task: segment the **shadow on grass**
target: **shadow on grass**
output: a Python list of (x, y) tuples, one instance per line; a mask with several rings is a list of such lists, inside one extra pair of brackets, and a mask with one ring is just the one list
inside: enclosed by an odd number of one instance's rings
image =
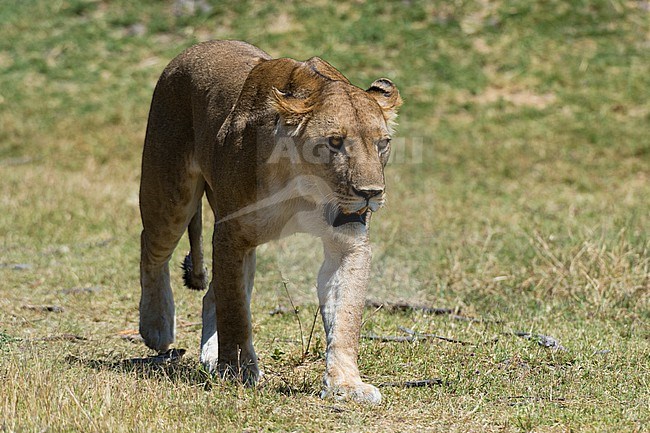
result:
[[(140, 379), (150, 379), (184, 384), (196, 387), (201, 387), (206, 391), (210, 391), (215, 386), (227, 384), (244, 387), (242, 383), (232, 379), (224, 379), (207, 371), (203, 365), (193, 360), (181, 359), (185, 351), (181, 349), (173, 349), (165, 353), (155, 356), (117, 359), (108, 359), (86, 358), (69, 354), (65, 359), (70, 365), (80, 366), (98, 371), (112, 371), (124, 374), (133, 374)], [(296, 386), (280, 376), (272, 378), (264, 376), (255, 389), (268, 391), (287, 396), (300, 395), (318, 395), (319, 390), (307, 381)]]
[(285, 396), (290, 397), (298, 395), (307, 396), (318, 396), (320, 393), (320, 389), (312, 383), (306, 382), (296, 385), (290, 383), (286, 381), (282, 381), (285, 383), (279, 384), (275, 383), (275, 384), (268, 383), (263, 385), (263, 388), (270, 389), (277, 393)]
[(118, 360), (96, 359), (87, 359), (71, 355), (66, 356), (66, 361), (72, 365), (79, 365), (99, 371), (114, 371), (119, 373), (134, 374), (140, 378), (183, 383), (193, 386), (201, 386), (208, 392), (220, 379), (215, 377), (210, 373), (199, 363), (187, 360), (183, 361), (179, 359), (184, 351), (177, 357), (165, 357), (161, 355), (142, 358), (127, 358)]
[[(91, 359), (70, 355), (65, 358), (68, 363), (76, 366), (80, 366), (98, 371), (112, 371), (125, 374), (134, 374), (140, 379), (150, 379), (184, 384), (196, 387), (202, 387), (205, 391), (209, 391), (218, 384), (227, 384), (239, 386), (245, 385), (232, 379), (223, 379), (207, 371), (203, 365), (193, 360), (181, 359), (185, 351), (181, 349), (173, 349), (168, 352), (156, 356), (127, 358), (117, 360), (105, 359)], [(274, 381), (265, 376), (256, 387), (259, 390), (266, 390), (287, 396), (300, 395), (316, 395), (320, 392), (312, 384), (305, 382), (297, 386), (282, 378), (275, 377)], [(277, 379), (283, 383), (278, 384)]]

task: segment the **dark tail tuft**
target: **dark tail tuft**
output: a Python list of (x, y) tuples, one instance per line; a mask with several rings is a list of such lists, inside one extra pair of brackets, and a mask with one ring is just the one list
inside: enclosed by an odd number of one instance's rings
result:
[(205, 289), (203, 282), (203, 278), (196, 278), (193, 273), (193, 269), (192, 256), (190, 251), (186, 256), (181, 265), (183, 272), (183, 281), (185, 286), (190, 289), (200, 291)]

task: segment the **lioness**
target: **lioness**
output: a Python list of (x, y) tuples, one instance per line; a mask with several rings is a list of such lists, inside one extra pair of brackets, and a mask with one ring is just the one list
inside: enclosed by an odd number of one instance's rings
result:
[(175, 337), (175, 308), (170, 284), (169, 259), (187, 227), (191, 250), (185, 261), (185, 285), (196, 290), (207, 286), (202, 253), (201, 199), (205, 193), (215, 215), (212, 281), (203, 299), (201, 351), (201, 362), (213, 372), (242, 379), (244, 383), (254, 385), (261, 375), (252, 341), (250, 301), (255, 271), (256, 246), (295, 232), (308, 232), (323, 239), (324, 261), (317, 277), (318, 294), (327, 341), (323, 396), (377, 403), (382, 399), (378, 389), (361, 381), (357, 364), (358, 343), (364, 298), (369, 278), (371, 253), (368, 237), (369, 217), (384, 203), (384, 167), (389, 157), (392, 125), (402, 101), (396, 87), (387, 79), (378, 79), (365, 91), (352, 85), (338, 70), (316, 56), (302, 63), (288, 58), (272, 59), (267, 53), (247, 43), (236, 41), (211, 41), (192, 46), (170, 62), (160, 77), (153, 95), (144, 145), (140, 191), (140, 209), (144, 229), (141, 235), (141, 271), (140, 332), (147, 346), (158, 351), (167, 351)]

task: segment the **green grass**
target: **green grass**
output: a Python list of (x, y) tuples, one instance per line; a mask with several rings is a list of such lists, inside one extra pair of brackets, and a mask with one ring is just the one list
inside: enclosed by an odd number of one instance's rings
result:
[[(0, 431), (202, 431), (397, 431), (645, 431), (650, 428), (650, 105), (647, 96), (650, 85), (650, 15), (644, 1), (435, 1), (366, 2), (216, 1), (209, 11), (179, 16), (172, 1), (7, 1), (0, 10)], [(213, 38), (245, 39), (275, 56), (324, 57), (362, 88), (383, 75), (395, 80), (405, 100), (398, 132), (406, 147), (406, 161), (388, 167), (389, 205), (373, 218), (374, 266), (369, 298), (451, 307), (485, 322), (464, 322), (445, 316), (367, 310), (362, 334), (401, 335), (400, 326), (474, 343), (468, 346), (445, 342), (385, 343), (362, 339), (360, 365), (366, 381), (376, 384), (440, 377), (444, 384), (428, 388), (383, 387), (384, 402), (379, 408), (319, 400), (324, 335), (318, 322), (307, 359), (302, 359), (301, 331), (294, 315), (268, 315), (279, 304), (290, 306), (283, 280), (299, 310), (305, 340), (316, 308), (315, 277), (321, 252), (317, 241), (299, 235), (260, 248), (254, 302), (255, 343), (267, 378), (253, 391), (209, 377), (198, 364), (201, 296), (181, 289), (180, 272), (173, 272), (179, 324), (177, 347), (189, 350), (180, 365), (136, 370), (120, 361), (150, 354), (141, 344), (121, 339), (122, 331), (137, 328), (139, 232), (137, 197), (141, 149), (152, 90), (158, 75), (173, 56), (192, 43)], [(511, 334), (518, 330), (554, 336), (567, 350), (553, 351)], [(29, 306), (63, 306), (59, 313), (24, 308)], [(173, 261), (178, 264), (188, 244), (184, 239)], [(421, 143), (421, 158), (411, 152)], [(208, 240), (212, 221), (205, 219)]]

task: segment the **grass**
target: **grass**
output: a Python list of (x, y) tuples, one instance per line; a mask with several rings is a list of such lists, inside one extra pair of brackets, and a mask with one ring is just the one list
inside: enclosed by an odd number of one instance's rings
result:
[[(650, 105), (646, 96), (650, 85), (650, 14), (644, 1), (603, 1), (317, 2), (217, 2), (192, 14), (178, 6), (184, 2), (71, 0), (47, 1), (26, 0), (0, 9), (0, 386), (0, 431), (198, 431), (207, 428), (217, 431), (645, 431), (650, 428), (650, 239)], [(461, 314), (486, 320), (473, 323), (415, 312), (366, 311), (363, 334), (401, 335), (398, 325), (474, 343), (468, 346), (445, 342), (385, 343), (362, 339), (360, 365), (365, 378), (375, 384), (441, 377), (443, 385), (426, 388), (383, 387), (384, 402), (379, 408), (319, 400), (324, 335), (318, 322), (307, 357), (302, 360), (301, 332), (294, 314), (268, 315), (278, 305), (291, 306), (283, 281), (298, 309), (306, 340), (316, 306), (314, 284), (320, 253), (318, 242), (300, 235), (260, 248), (253, 310), (256, 347), (267, 376), (260, 389), (250, 390), (209, 377), (198, 364), (200, 295), (177, 289), (178, 346), (189, 350), (179, 365), (136, 369), (121, 361), (150, 354), (143, 346), (121, 337), (137, 327), (139, 231), (137, 196), (141, 147), (152, 89), (164, 65), (185, 46), (211, 38), (246, 39), (276, 56), (324, 57), (361, 87), (384, 75), (396, 81), (405, 100), (398, 127), (406, 157), (388, 167), (389, 206), (373, 219), (374, 263), (369, 298), (459, 308)], [(518, 330), (556, 337), (567, 350), (558, 352), (511, 334)], [(184, 239), (173, 261), (178, 264), (188, 244)], [(180, 289), (180, 272), (173, 273), (173, 285)], [(40, 306), (60, 306), (61, 312), (44, 311)]]

